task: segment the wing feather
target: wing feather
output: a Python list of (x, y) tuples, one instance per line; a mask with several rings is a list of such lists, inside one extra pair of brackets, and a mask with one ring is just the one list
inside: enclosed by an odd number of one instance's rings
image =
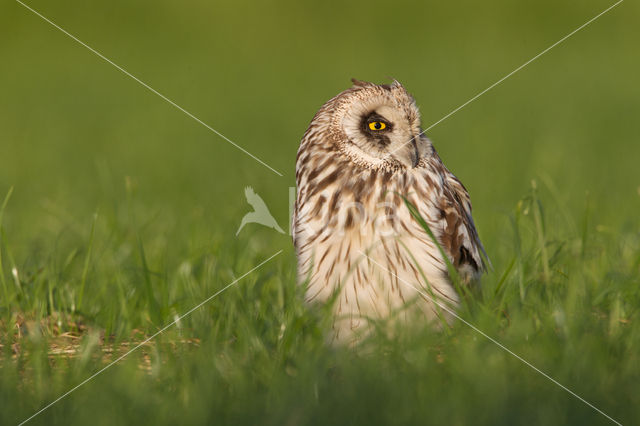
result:
[(469, 193), (457, 177), (450, 172), (442, 163), (436, 153), (435, 158), (436, 162), (435, 168), (440, 176), (442, 187), (435, 202), (439, 215), (438, 237), (445, 252), (462, 277), (464, 281), (470, 281), (476, 279), (491, 266), (483, 246), (478, 235), (472, 215), (472, 208)]

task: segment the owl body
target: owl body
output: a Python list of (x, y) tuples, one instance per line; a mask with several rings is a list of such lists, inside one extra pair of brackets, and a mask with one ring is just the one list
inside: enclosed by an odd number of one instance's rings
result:
[[(455, 308), (460, 301), (450, 277), (443, 253), (459, 272), (463, 283), (473, 283), (484, 269), (483, 252), (471, 215), (471, 205), (467, 191), (457, 178), (444, 166), (432, 144), (422, 133), (419, 113), (414, 100), (398, 82), (382, 85), (354, 81), (354, 86), (328, 101), (316, 114), (302, 140), (298, 153), (296, 167), (297, 196), (292, 223), (292, 232), (297, 256), (299, 282), (306, 284), (306, 300), (310, 303), (324, 302), (335, 296), (334, 340), (351, 342), (367, 332), (372, 319), (397, 318), (408, 320), (421, 316), (431, 320), (440, 315), (446, 320), (451, 320), (451, 314), (437, 307), (443, 304)], [(435, 236), (436, 242), (411, 214), (403, 199), (414, 205)]]

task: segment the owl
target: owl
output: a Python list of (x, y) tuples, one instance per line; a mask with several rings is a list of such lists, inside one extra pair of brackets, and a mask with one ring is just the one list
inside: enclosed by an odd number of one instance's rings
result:
[[(414, 99), (399, 82), (380, 85), (353, 79), (353, 86), (327, 101), (315, 115), (302, 139), (297, 155), (296, 168), (297, 195), (292, 218), (292, 234), (297, 257), (298, 281), (305, 285), (305, 302), (314, 303), (332, 301), (334, 310), (333, 341), (353, 343), (367, 334), (375, 321), (394, 318), (413, 322), (417, 316), (432, 321), (439, 318), (451, 323), (452, 313), (437, 308), (445, 304), (453, 309), (459, 305), (460, 297), (450, 276), (445, 256), (456, 269), (463, 285), (473, 285), (485, 269), (486, 257), (472, 218), (470, 198), (464, 186), (444, 165), (431, 142), (422, 132), (419, 110)], [(410, 212), (405, 200), (414, 206), (431, 231), (432, 237)]]

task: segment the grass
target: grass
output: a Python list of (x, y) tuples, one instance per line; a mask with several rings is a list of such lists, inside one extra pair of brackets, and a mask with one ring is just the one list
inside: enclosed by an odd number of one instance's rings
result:
[[(6, 60), (0, 70), (0, 345), (0, 424), (21, 422), (169, 324), (175, 324), (33, 419), (29, 424), (134, 423), (282, 423), (612, 424), (609, 420), (460, 321), (439, 333), (420, 323), (389, 336), (375, 334), (358, 350), (327, 346), (324, 338), (330, 317), (326, 307), (307, 308), (295, 283), (295, 260), (289, 236), (251, 224), (234, 236), (246, 206), (242, 188), (252, 185), (285, 230), (296, 148), (303, 131), (320, 104), (348, 85), (349, 77), (383, 81), (389, 74), (403, 82), (416, 97), (427, 126), (610, 5), (597, 0), (580, 3), (491, 1), (416, 5), (409, 2), (360, 4), (280, 2), (271, 5), (192, 2), (185, 8), (171, 2), (50, 3), (34, 0), (30, 5), (280, 171), (284, 178), (270, 172), (15, 3), (0, 4), (0, 54)], [(625, 2), (429, 132), (444, 161), (468, 187), (474, 203), (474, 216), (494, 269), (483, 278), (481, 294), (467, 298), (460, 316), (624, 425), (640, 419), (640, 324), (640, 259), (638, 106), (637, 5)], [(182, 319), (176, 319), (280, 250), (285, 251)]]
[[(161, 423), (241, 422), (288, 423), (366, 422), (537, 423), (607, 422), (606, 419), (459, 321), (443, 333), (418, 324), (412, 329), (398, 330), (396, 337), (373, 336), (360, 351), (326, 346), (324, 336), (330, 315), (327, 310), (306, 308), (293, 276), (291, 252), (264, 265), (51, 408), (33, 421), (45, 423), (84, 423), (98, 416), (106, 423), (142, 421)], [(562, 239), (551, 238), (563, 229), (582, 229), (573, 224), (551, 225), (534, 190), (512, 212), (513, 241), (502, 248), (507, 255), (485, 279), (481, 297), (469, 298), (462, 317), (624, 424), (637, 417), (637, 385), (640, 373), (637, 309), (640, 303), (637, 269), (640, 263), (640, 238), (637, 233), (600, 233), (587, 224), (581, 232), (565, 231)], [(167, 272), (149, 269), (134, 228), (120, 234), (96, 225), (94, 240), (96, 256), (86, 280), (102, 284), (93, 292), (86, 292), (86, 310), (78, 309), (85, 266), (91, 248), (92, 223), (87, 224), (85, 244), (66, 262), (52, 262), (36, 271), (21, 273), (7, 289), (9, 303), (3, 306), (3, 401), (3, 424), (22, 420), (165, 325), (263, 260), (260, 256), (243, 256), (243, 247), (212, 253), (199, 247)], [(117, 258), (115, 249), (100, 247), (99, 241), (129, 241), (129, 255)], [(110, 221), (98, 215), (97, 225)], [(541, 237), (539, 223), (548, 231)]]

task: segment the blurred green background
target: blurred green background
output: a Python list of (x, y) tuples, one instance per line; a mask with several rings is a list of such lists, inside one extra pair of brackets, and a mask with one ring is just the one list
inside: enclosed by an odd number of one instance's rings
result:
[[(285, 175), (277, 176), (14, 1), (0, 3), (0, 197), (15, 188), (3, 216), (3, 274), (6, 286), (2, 306), (4, 328), (20, 315), (38, 320), (62, 312), (122, 338), (135, 328), (151, 332), (280, 249), (285, 250), (265, 280), (293, 291), (295, 261), (289, 236), (249, 224), (236, 239), (235, 231), (247, 210), (243, 187), (253, 186), (285, 230), (288, 225), (288, 194), (294, 182), (295, 156), (299, 141), (316, 110), (327, 100), (350, 85), (350, 77), (378, 82), (398, 79), (418, 100), (425, 128), (614, 3), (605, 1), (511, 1), (503, 0), (442, 2), (150, 1), (31, 1), (27, 4)], [(628, 0), (428, 132), (445, 163), (465, 183), (473, 200), (476, 225), (496, 268), (496, 283), (514, 254), (511, 216), (517, 203), (529, 193), (534, 178), (546, 206), (547, 234), (572, 246), (576, 229), (585, 226), (617, 243), (623, 233), (633, 240), (630, 258), (636, 256), (640, 206), (640, 55), (640, 5)], [(69, 375), (53, 371), (22, 382), (18, 367), (3, 384), (3, 396), (11, 405), (14, 386), (22, 403), (6, 413), (3, 421), (20, 420), (98, 367), (92, 364)], [(573, 419), (604, 420), (579, 402), (567, 409), (560, 403), (536, 419), (562, 423)], [(514, 423), (519, 418), (502, 390), (493, 409)], [(120, 420), (145, 419), (157, 404), (147, 400), (138, 411), (126, 408)], [(308, 411), (302, 406), (294, 417), (275, 415), (271, 421), (309, 422)], [(72, 403), (44, 415), (39, 421), (64, 421)], [(213, 272), (185, 285), (180, 274), (192, 268)], [(245, 402), (259, 386), (246, 391), (237, 383), (224, 388)], [(258, 380), (264, 386), (289, 364), (282, 360), (273, 363), (270, 379)], [(638, 284), (637, 264), (626, 269), (627, 284)], [(357, 382), (371, 371), (349, 370), (343, 374)], [(546, 393), (552, 384), (540, 379), (532, 392)], [(266, 399), (246, 412), (257, 413), (274, 401)], [(516, 363), (511, 365), (516, 374), (534, 375)], [(14, 286), (11, 268), (17, 268), (22, 281)], [(368, 404), (386, 393), (364, 380), (362, 386), (381, 391)], [(5, 358), (13, 335), (5, 329)], [(403, 370), (402, 379), (409, 383), (414, 374)], [(479, 416), (479, 422), (495, 423), (496, 418)], [(554, 417), (560, 413), (581, 413), (576, 417)], [(631, 418), (620, 405), (617, 409), (628, 422)], [(125, 392), (113, 383), (112, 396)], [(197, 412), (185, 422), (198, 422)], [(387, 420), (410, 421), (393, 415)], [(84, 306), (77, 306), (83, 291)]]
[[(284, 174), (278, 177), (15, 2), (2, 3), (2, 89), (0, 190), (16, 187), (11, 209), (6, 212), (7, 229), (15, 229), (25, 242), (59, 230), (51, 227), (52, 213), (42, 205), (49, 202), (78, 221), (89, 220), (91, 212), (118, 197), (127, 175), (135, 178), (144, 202), (180, 221), (198, 207), (212, 224), (235, 226), (243, 203), (243, 186), (252, 184), (274, 210), (281, 223), (287, 221), (287, 187), (294, 185), (294, 161), (298, 142), (317, 108), (348, 85), (351, 77), (380, 82), (399, 79), (417, 99), (425, 125), (431, 124), (610, 5), (606, 2), (428, 2), (420, 6), (412, 2), (321, 2), (29, 2), (31, 6)], [(639, 209), (640, 112), (638, 5), (628, 0), (432, 130), (429, 134), (447, 165), (469, 186), (480, 228), (490, 235), (502, 224), (501, 212), (510, 209), (534, 177), (543, 174), (553, 180), (570, 206), (582, 205), (586, 191), (591, 193), (602, 221), (616, 225)]]

